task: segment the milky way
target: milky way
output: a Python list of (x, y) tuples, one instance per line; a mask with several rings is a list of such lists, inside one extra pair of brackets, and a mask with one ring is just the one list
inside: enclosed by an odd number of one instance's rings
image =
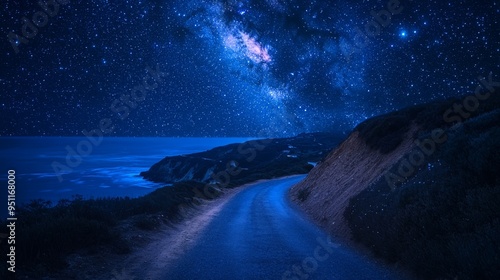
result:
[[(82, 131), (96, 128), (104, 117), (111, 119), (116, 127), (110, 135), (135, 136), (257, 136), (264, 130), (267, 136), (289, 136), (303, 132), (326, 131), (346, 132), (367, 118), (407, 106), (472, 93), (478, 76), (487, 76), (491, 71), (496, 80), (500, 80), (500, 38), (499, 31), (500, 5), (498, 1), (314, 1), (256, 0), (199, 1), (191, 0), (158, 1), (81, 1), (61, 1), (57, 7), (7, 1), (2, 6), (0, 53), (2, 66), (0, 77), (2, 92), (0, 103), (2, 135), (82, 135)], [(132, 91), (143, 83), (144, 78), (156, 86), (145, 91), (145, 98), (134, 102)], [(26, 22), (38, 26), (36, 34), (22, 31)], [(159, 69), (162, 79), (155, 80), (147, 69)]]

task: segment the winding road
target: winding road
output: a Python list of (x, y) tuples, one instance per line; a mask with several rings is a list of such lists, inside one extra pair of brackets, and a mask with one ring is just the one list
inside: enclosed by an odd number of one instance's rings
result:
[(291, 186), (303, 179), (302, 175), (261, 182), (247, 187), (232, 198), (204, 229), (195, 245), (172, 264), (158, 279), (308, 279), (403, 279), (400, 275), (332, 240), (322, 231), (291, 205), (287, 198), (287, 192)]

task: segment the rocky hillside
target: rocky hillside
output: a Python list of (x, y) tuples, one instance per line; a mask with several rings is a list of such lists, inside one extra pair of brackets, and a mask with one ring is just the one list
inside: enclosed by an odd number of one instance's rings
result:
[(401, 154), (405, 154), (412, 149), (412, 141), (407, 138), (393, 151), (384, 155), (379, 152), (370, 148), (363, 140), (358, 131), (355, 131), (317, 167), (311, 170), (306, 179), (297, 185), (291, 190), (292, 198), (315, 220), (319, 222), (330, 232), (343, 237), (350, 237), (350, 231), (342, 216), (350, 198), (357, 195), (370, 184), (380, 177), (383, 171), (387, 170), (399, 160)]
[(412, 270), (417, 276), (428, 279), (500, 279), (500, 272), (497, 265), (500, 261), (500, 150), (500, 99), (496, 93), (482, 99), (472, 96), (417, 106), (370, 119), (358, 125), (348, 138), (327, 156), (323, 162), (312, 169), (306, 179), (291, 189), (290, 197), (315, 220), (331, 233), (347, 240), (351, 240), (366, 247), (378, 256)]
[(187, 155), (166, 157), (154, 165), (147, 171), (140, 173), (144, 178), (155, 182), (170, 183), (190, 180), (207, 183), (214, 182), (229, 186), (235, 186), (256, 180), (296, 174), (306, 173), (342, 140), (342, 136), (325, 133), (309, 133), (290, 138), (264, 139), (218, 147), (208, 151)]

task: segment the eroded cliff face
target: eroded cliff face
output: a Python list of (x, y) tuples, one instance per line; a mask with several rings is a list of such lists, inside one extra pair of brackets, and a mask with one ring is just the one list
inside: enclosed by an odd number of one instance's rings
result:
[[(421, 172), (440, 164), (440, 158), (431, 158), (436, 155), (435, 151), (453, 145), (447, 142), (448, 135), (454, 135), (461, 129), (471, 138), (487, 135), (480, 129), (497, 126), (498, 111), (500, 107), (500, 95), (492, 95), (488, 100), (464, 115), (454, 112), (454, 108), (463, 108), (463, 103), (472, 98), (470, 95), (460, 99), (455, 98), (413, 106), (369, 119), (359, 124), (345, 141), (332, 151), (328, 155), (322, 162), (313, 168), (305, 179), (290, 190), (290, 197), (314, 220), (332, 234), (347, 240), (351, 239), (350, 229), (345, 220), (345, 215), (351, 199), (357, 197), (364, 190), (376, 184), (381, 185), (374, 190), (373, 196), (379, 198), (387, 197), (391, 191)], [(381, 216), (385, 214), (383, 205), (371, 205), (364, 207)], [(358, 222), (349, 226), (364, 227), (366, 223)], [(362, 219), (367, 214), (357, 211), (358, 218)], [(466, 164), (472, 160), (460, 159)], [(413, 161), (412, 166), (408, 167), (408, 163)], [(471, 167), (463, 167), (469, 171)], [(454, 164), (451, 159), (450, 164)]]
[(293, 187), (290, 192), (291, 199), (295, 202), (314, 220), (326, 229), (329, 233), (346, 240), (350, 239), (350, 230), (343, 216), (344, 211), (348, 205), (350, 199), (358, 194), (381, 176), (392, 166), (398, 162), (401, 158), (415, 147), (412, 135), (417, 131), (416, 125), (412, 124), (404, 135), (402, 142), (393, 151), (384, 154), (369, 147), (360, 135), (358, 131), (354, 131), (340, 146), (332, 151), (323, 161), (310, 171), (306, 179)]

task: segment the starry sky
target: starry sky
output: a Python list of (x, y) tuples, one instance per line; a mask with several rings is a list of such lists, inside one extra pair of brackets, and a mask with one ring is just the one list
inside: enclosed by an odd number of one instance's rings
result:
[(97, 0), (82, 1), (70, 0), (47, 0), (45, 7), (34, 1), (4, 0), (1, 5), (0, 42), (1, 136), (49, 135), (82, 136), (82, 131), (98, 128), (103, 119), (114, 126), (109, 136), (178, 136), (185, 137), (264, 136), (291, 136), (303, 132), (325, 131), (346, 132), (367, 118), (411, 105), (454, 96), (461, 96), (474, 93), (478, 75), (500, 77), (500, 1), (368, 0), (361, 1), (333, 0), (302, 1), (296, 0), (125, 0), (119, 1)]

